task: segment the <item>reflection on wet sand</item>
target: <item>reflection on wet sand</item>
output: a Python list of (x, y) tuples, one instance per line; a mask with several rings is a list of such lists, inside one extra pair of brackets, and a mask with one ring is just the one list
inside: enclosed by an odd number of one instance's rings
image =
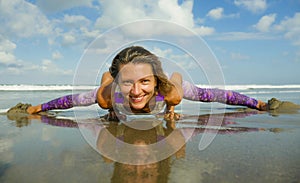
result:
[(78, 123), (73, 120), (69, 119), (61, 119), (57, 118), (53, 115), (49, 115), (48, 113), (34, 114), (31, 115), (22, 113), (19, 114), (12, 114), (14, 115), (7, 114), (7, 118), (10, 120), (15, 122), (15, 126), (18, 127), (22, 127), (27, 126), (31, 124), (31, 120), (37, 120), (42, 122), (43, 123), (48, 124), (53, 126), (68, 127), (78, 128)]
[[(139, 123), (141, 119), (129, 122), (130, 126), (125, 123), (105, 122), (104, 123), (97, 119), (89, 119), (83, 120), (79, 123), (69, 119), (59, 119), (54, 116), (36, 115), (6, 116), (11, 120), (15, 121), (15, 126), (20, 127), (30, 125), (30, 120), (39, 120), (43, 123), (55, 126), (76, 128), (81, 127), (95, 131), (96, 145), (98, 151), (101, 152), (103, 160), (108, 163), (113, 163), (114, 168), (111, 180), (113, 182), (167, 182), (172, 166), (172, 156), (176, 159), (185, 158), (186, 152), (186, 148), (185, 143), (189, 140), (198, 135), (203, 133), (205, 129), (210, 128), (207, 123), (209, 118), (218, 119), (222, 118), (222, 129), (218, 129), (211, 128), (211, 131), (218, 131), (219, 134), (228, 134), (257, 131), (264, 131), (268, 130), (272, 132), (281, 132), (281, 129), (250, 128), (246, 127), (231, 127), (230, 125), (238, 123), (234, 120), (236, 119), (258, 114), (258, 111), (246, 111), (242, 112), (235, 112), (229, 113), (194, 116), (186, 116), (183, 118), (184, 122), (180, 120), (178, 122), (172, 121), (154, 121), (148, 128), (143, 130), (132, 128), (133, 123)], [(158, 144), (158, 148), (167, 148), (173, 150), (173, 154), (161, 160), (158, 153), (148, 146), (154, 144)], [(126, 148), (124, 144), (130, 144), (136, 147), (142, 148), (136, 148), (137, 152)], [(191, 127), (185, 127), (175, 128), (179, 123), (191, 124)], [(119, 161), (115, 161), (116, 156), (125, 160), (129, 163), (124, 163)], [(195, 123), (192, 119), (196, 119)], [(212, 125), (213, 123), (208, 124)]]
[[(104, 131), (98, 133), (97, 148), (102, 155), (104, 160), (109, 163), (114, 163), (114, 170), (112, 178), (112, 182), (167, 182), (172, 166), (171, 162), (172, 156), (177, 159), (185, 157), (186, 151), (185, 143), (182, 145), (182, 141), (186, 142), (189, 138), (197, 135), (203, 133), (205, 128), (197, 128), (197, 125), (205, 125), (208, 119), (213, 116), (217, 118), (223, 116), (222, 127), (236, 122), (232, 121), (236, 118), (242, 118), (248, 116), (258, 114), (254, 111), (249, 112), (242, 112), (211, 115), (206, 115), (198, 116), (198, 123), (194, 124), (196, 128), (175, 128), (175, 121), (168, 121), (164, 124), (160, 123), (156, 126), (148, 130), (139, 130), (132, 128), (132, 124), (128, 125), (120, 123), (109, 123)], [(163, 160), (155, 161), (155, 159), (160, 159), (160, 154), (153, 152), (151, 148), (147, 148), (147, 145), (153, 144), (161, 141), (164, 139), (168, 139), (164, 141), (164, 148), (167, 146), (173, 147), (174, 153)], [(225, 128), (219, 131), (220, 134), (245, 132), (265, 130), (268, 129), (256, 128), (244, 128), (240, 127), (238, 128)], [(129, 151), (133, 149), (126, 149), (125, 145), (119, 141), (136, 146), (145, 147), (140, 149), (138, 148), (134, 151)], [(117, 156), (122, 156), (122, 160), (126, 159), (127, 163), (111, 160)], [(171, 133), (176, 133), (176, 135), (169, 138), (168, 137)], [(109, 134), (113, 135), (116, 138), (112, 138)], [(130, 123), (134, 123), (138, 121), (128, 122)], [(179, 144), (180, 148), (176, 150)], [(281, 130), (278, 130), (274, 132), (278, 132)], [(273, 133), (274, 130), (270, 129)], [(150, 158), (150, 163), (148, 163)]]
[[(171, 167), (170, 161), (171, 159), (171, 155), (161, 160), (160, 154), (154, 151), (150, 145), (163, 141), (163, 144), (158, 145), (162, 148), (170, 148), (174, 150), (173, 156), (177, 158), (181, 158), (185, 157), (185, 143), (184, 136), (176, 129), (170, 128), (170, 126), (164, 127), (162, 123), (159, 123), (158, 125), (147, 130), (141, 130), (135, 129), (123, 123), (110, 123), (106, 128), (107, 130), (100, 131), (97, 141), (97, 148), (107, 162), (114, 162), (114, 169), (111, 181), (114, 182), (167, 182)], [(172, 133), (176, 134), (169, 139), (167, 137)], [(132, 121), (129, 123), (138, 123), (142, 121)], [(110, 159), (116, 159), (121, 158), (120, 161), (114, 161)], [(127, 146), (129, 145), (134, 145), (134, 149)], [(177, 151), (177, 145), (181, 145)], [(130, 162), (128, 163), (122, 163), (121, 161)], [(114, 138), (109, 134), (112, 134)]]

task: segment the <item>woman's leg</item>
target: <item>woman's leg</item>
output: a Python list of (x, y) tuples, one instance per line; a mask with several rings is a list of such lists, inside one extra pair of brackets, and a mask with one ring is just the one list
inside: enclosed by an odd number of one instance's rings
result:
[(96, 95), (98, 88), (95, 88), (94, 90), (87, 92), (76, 94), (67, 95), (50, 101), (39, 105), (35, 106), (28, 107), (27, 111), (29, 114), (38, 113), (38, 112), (51, 110), (58, 109), (68, 109), (77, 106), (86, 106), (91, 105), (97, 103), (96, 100)]
[(250, 108), (262, 110), (266, 110), (266, 104), (263, 102), (247, 96), (234, 91), (229, 90), (215, 89), (204, 88), (200, 88), (184, 80), (182, 85), (184, 93), (183, 98), (194, 101), (211, 102), (217, 102), (232, 105), (237, 105), (246, 106)]

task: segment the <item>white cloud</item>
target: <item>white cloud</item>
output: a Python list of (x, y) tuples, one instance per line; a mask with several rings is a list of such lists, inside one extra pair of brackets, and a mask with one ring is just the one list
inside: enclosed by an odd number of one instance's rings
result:
[[(185, 1), (179, 5), (177, 0), (162, 0), (154, 1), (150, 0), (142, 1), (131, 0), (127, 1), (109, 0), (104, 0), (100, 2), (103, 12), (101, 16), (96, 20), (95, 24), (95, 28), (103, 30), (113, 27), (125, 24), (131, 22), (141, 20), (147, 20), (152, 19), (163, 20), (173, 22), (180, 25), (192, 30), (202, 35), (206, 35), (214, 33), (213, 28), (201, 26), (203, 27), (196, 26), (193, 15), (192, 11), (193, 5), (193, 1), (189, 0)], [(168, 29), (165, 27), (153, 27), (150, 25), (144, 24), (143, 26), (127, 28), (127, 32), (130, 33), (132, 31), (131, 35), (138, 34), (144, 34), (145, 36), (153, 34), (166, 33), (170, 32), (172, 34), (176, 33), (176, 31)]]
[(199, 27), (197, 27), (193, 29), (198, 35), (203, 36), (210, 35), (214, 33), (215, 31), (215, 29), (211, 27), (201, 26)]
[(47, 12), (55, 12), (76, 7), (83, 6), (91, 7), (92, 5), (93, 0), (68, 0), (64, 1), (60, 0), (37, 0), (36, 4), (42, 9)]
[(271, 26), (274, 22), (276, 17), (276, 14), (268, 14), (270, 15), (266, 15), (262, 17), (256, 25), (253, 26), (258, 30), (262, 32), (268, 32)]
[(224, 12), (224, 8), (220, 7), (214, 9), (212, 9), (208, 12), (206, 16), (211, 18), (215, 20), (217, 20), (227, 18), (236, 18), (240, 16), (239, 13), (229, 14), (225, 14)]
[[(34, 64), (29, 62), (25, 62), (21, 60), (16, 60), (16, 59), (13, 55), (13, 60), (8, 63), (2, 63), (0, 62), (0, 65), (3, 64), (7, 65), (6, 66), (5, 68), (0, 69), (0, 73), (6, 75), (7, 77), (10, 75), (22, 75), (22, 77), (26, 76), (30, 77), (34, 75), (31, 74), (38, 75), (42, 78), (49, 75), (56, 76), (66, 75), (71, 76), (73, 73), (73, 71), (69, 69), (64, 69), (59, 67), (54, 63), (50, 60), (46, 59), (43, 60), (41, 64)], [(0, 60), (2, 59), (2, 54), (0, 51)], [(7, 60), (10, 57), (6, 56)]]
[[(175, 22), (181, 25), (185, 26), (189, 28), (193, 28), (194, 24), (193, 19), (193, 15), (192, 11), (193, 3), (192, 1), (184, 1), (183, 4), (179, 5), (177, 0), (160, 0), (158, 3), (159, 10), (167, 17), (169, 17), (169, 20), (173, 22)], [(164, 17), (160, 17), (158, 18), (162, 18)]]
[(93, 24), (91, 20), (82, 15), (72, 15), (66, 14), (63, 18), (59, 19), (56, 19), (52, 20), (52, 24), (53, 24), (55, 28), (54, 29), (53, 34), (54, 35), (48, 36), (48, 44), (52, 46), (56, 45), (56, 44), (64, 46), (74, 46), (84, 48), (86, 45), (88, 43), (93, 39), (100, 35), (100, 31), (96, 29), (94, 29)]
[(6, 39), (0, 34), (0, 51), (5, 51), (9, 52), (13, 51), (16, 47), (16, 44), (12, 42), (11, 41)]
[(76, 39), (74, 35), (72, 34), (74, 33), (68, 32), (70, 33), (65, 33), (63, 36), (62, 45), (66, 46), (69, 45), (74, 44), (76, 41)]
[(0, 52), (0, 65), (4, 65), (7, 66), (11, 64), (14, 64), (15, 62), (15, 58), (13, 54), (5, 52)]
[(68, 26), (77, 28), (75, 27), (78, 27), (89, 26), (91, 22), (90, 20), (85, 17), (81, 15), (65, 15), (63, 19), (63, 22)]
[(220, 7), (213, 9), (208, 12), (207, 16), (212, 18), (213, 19), (221, 19), (223, 16), (224, 9)]
[[(121, 24), (136, 20), (137, 17), (141, 19), (146, 17), (145, 11), (142, 11), (145, 9), (144, 4), (139, 1), (129, 1), (109, 0), (102, 0), (101, 3), (102, 15), (96, 20), (95, 27), (101, 29), (105, 29), (120, 25)], [(147, 1), (146, 3), (145, 1), (145, 6), (151, 6), (151, 4)]]
[(235, 5), (243, 7), (252, 12), (255, 13), (264, 11), (267, 7), (267, 3), (266, 0), (234, 0), (234, 3)]
[(164, 57), (165, 58), (172, 53), (172, 50), (171, 49), (167, 49), (163, 50), (157, 47), (154, 47), (153, 51), (152, 52), (159, 57)]
[(52, 59), (57, 60), (63, 58), (62, 54), (57, 50), (53, 52), (52, 55)]
[(0, 33), (9, 36), (15, 37), (15, 36), (28, 38), (26, 37), (41, 35), (47, 35), (51, 33), (52, 27), (46, 16), (40, 12), (40, 10), (34, 5), (22, 0), (12, 0), (8, 1), (1, 1), (0, 6), (0, 18), (1, 26)]
[[(184, 68), (186, 70), (192, 70), (196, 68), (197, 68), (196, 62), (193, 62), (191, 56), (185, 53), (173, 53), (175, 52), (174, 50), (170, 48), (166, 49), (159, 48), (157, 47), (153, 47), (155, 48), (151, 49), (151, 52), (158, 56), (162, 58), (168, 59), (168, 60), (173, 62), (177, 64), (180, 68)], [(165, 69), (167, 69), (166, 67)]]
[(197, 63), (192, 60), (190, 59), (192, 59), (190, 55), (186, 54), (180, 55), (176, 55), (174, 54), (170, 56), (170, 59), (174, 61), (182, 68), (186, 70), (193, 70), (198, 68), (198, 67)]
[(22, 65), (19, 61), (17, 61), (16, 57), (14, 55), (14, 51), (16, 48), (17, 47), (16, 44), (6, 39), (0, 35), (0, 65), (3, 65), (9, 67), (14, 67)]
[[(89, 42), (91, 38), (95, 38), (99, 34), (99, 30), (93, 30), (93, 24), (89, 19), (82, 15), (70, 15), (66, 14), (63, 18), (57, 19), (49, 19), (41, 10), (38, 6), (23, 0), (6, 0), (0, 2), (0, 21), (1, 27), (0, 32), (3, 36), (14, 39), (19, 38), (31, 39), (31, 41), (38, 41), (45, 38), (47, 39), (50, 46), (62, 45), (64, 46), (76, 43), (79, 39), (81, 42), (77, 42), (76, 46), (80, 45), (84, 45)], [(87, 5), (91, 2), (78, 0), (64, 1), (55, 1), (38, 1), (37, 4), (42, 3), (47, 4), (51, 7), (52, 6), (69, 8), (78, 6), (82, 6)]]
[(50, 60), (48, 59), (44, 59), (42, 62), (41, 66), (36, 67), (45, 74), (58, 75), (72, 75), (72, 71), (71, 70), (67, 70), (59, 68), (57, 65)]
[(16, 60), (15, 56), (11, 53), (7, 52), (0, 52), (0, 64), (7, 65), (7, 66), (16, 64)]
[[(0, 65), (4, 66), (5, 67), (0, 67), (0, 73), (7, 76), (12, 75), (24, 75), (28, 76), (32, 74), (33, 73), (38, 73), (42, 76), (43, 75), (51, 74), (58, 75), (71, 75), (72, 71), (71, 70), (67, 70), (60, 68), (56, 65), (50, 60), (43, 60), (42, 64), (32, 64), (34, 63), (24, 61), (16, 57), (14, 52), (17, 48), (16, 44), (6, 39), (1, 35), (0, 36)], [(62, 57), (62, 56), (58, 51), (54, 51), (52, 57), (53, 55), (53, 59), (57, 59)]]
[(216, 40), (229, 41), (249, 40), (265, 40), (274, 39), (276, 38), (272, 35), (269, 35), (261, 33), (247, 32), (228, 32), (226, 33), (222, 33), (215, 37)]
[(300, 46), (300, 13), (295, 13), (293, 17), (286, 17), (284, 21), (283, 19), (278, 25), (274, 25), (275, 30), (282, 32), (284, 32), (284, 37), (287, 39), (291, 40), (294, 45)]
[(99, 36), (100, 32), (99, 30), (90, 30), (86, 27), (82, 26), (81, 28), (80, 26), (80, 30), (81, 32), (83, 37), (90, 38), (97, 38), (95, 37)]

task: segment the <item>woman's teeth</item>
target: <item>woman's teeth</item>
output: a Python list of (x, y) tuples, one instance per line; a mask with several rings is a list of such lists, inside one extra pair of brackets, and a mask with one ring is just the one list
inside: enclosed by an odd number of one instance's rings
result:
[(141, 97), (131, 97), (131, 98), (134, 102), (138, 102), (142, 101), (142, 100), (144, 96), (139, 96)]

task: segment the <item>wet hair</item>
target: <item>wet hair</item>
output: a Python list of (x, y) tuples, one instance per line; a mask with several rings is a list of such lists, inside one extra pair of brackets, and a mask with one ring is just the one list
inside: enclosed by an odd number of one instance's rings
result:
[(157, 89), (163, 94), (168, 93), (171, 89), (172, 86), (174, 86), (168, 79), (166, 75), (165, 75), (163, 71), (161, 62), (158, 57), (153, 54), (144, 48), (140, 46), (132, 46), (124, 49), (115, 56), (109, 69), (109, 71), (112, 77), (117, 81), (118, 79), (119, 70), (121, 65), (124, 65), (130, 63), (138, 64), (139, 63), (146, 63), (151, 65), (153, 74), (156, 79), (157, 83)]

